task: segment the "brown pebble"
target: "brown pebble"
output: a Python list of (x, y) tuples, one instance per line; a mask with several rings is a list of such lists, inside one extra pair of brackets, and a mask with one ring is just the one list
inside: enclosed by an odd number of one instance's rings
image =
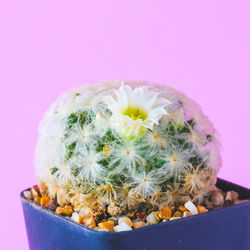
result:
[(145, 212), (140, 212), (136, 213), (136, 216), (138, 220), (140, 220), (144, 221), (145, 220), (147, 215), (146, 214)]
[(217, 190), (213, 190), (213, 192), (212, 190), (207, 198), (206, 196), (205, 202), (206, 208), (209, 209), (215, 209), (222, 208), (224, 205), (224, 198), (222, 193), (220, 192), (222, 191)]
[(239, 198), (239, 194), (236, 192), (232, 190), (231, 193), (233, 201), (236, 202)]
[(57, 209), (58, 205), (56, 201), (56, 199), (51, 199), (49, 205), (48, 203), (48, 207), (47, 208), (53, 211), (55, 211)]

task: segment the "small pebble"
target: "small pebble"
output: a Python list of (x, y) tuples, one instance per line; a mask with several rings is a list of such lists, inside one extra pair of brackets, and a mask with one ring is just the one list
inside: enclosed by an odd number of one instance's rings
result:
[(26, 199), (31, 200), (32, 198), (32, 196), (31, 191), (27, 190), (29, 191), (24, 191), (23, 194)]
[(50, 197), (48, 196), (42, 196), (40, 202), (41, 205), (45, 207), (49, 207), (48, 206), (50, 203)]
[(222, 193), (220, 192), (222, 191), (217, 190), (213, 190), (212, 192), (211, 190), (210, 196), (206, 199), (205, 200), (205, 204), (207, 209), (213, 209), (217, 208), (215, 209), (222, 208), (224, 205), (224, 198)]
[(35, 196), (34, 198), (34, 202), (35, 202), (40, 205), (40, 203), (41, 197), (39, 196)]
[(231, 191), (232, 198), (234, 202), (238, 200), (239, 198), (239, 194), (237, 192), (233, 191)]
[(231, 191), (229, 191), (226, 193), (225, 200), (233, 201), (232, 200), (232, 195)]
[(198, 211), (196, 207), (191, 201), (187, 201), (184, 205), (188, 210), (189, 211), (194, 215), (198, 214)]
[(68, 205), (64, 206), (66, 207), (57, 207), (56, 211), (55, 212), (60, 215), (69, 216), (71, 216), (73, 212), (73, 210), (72, 206)]
[(161, 219), (168, 219), (166, 220), (170, 219), (172, 212), (169, 208), (165, 208), (167, 209), (160, 209), (156, 214), (156, 216), (160, 218)]
[(48, 209), (53, 210), (51, 211), (55, 211), (57, 209), (58, 205), (56, 201), (56, 199), (51, 199), (49, 205), (48, 204)]
[(122, 223), (114, 227), (114, 230), (115, 232), (128, 231), (132, 230), (131, 226), (130, 226), (124, 222), (122, 222)]
[(105, 221), (107, 222), (102, 222), (98, 224), (99, 228), (105, 228), (109, 231), (111, 232), (114, 231), (114, 221)]
[(183, 213), (183, 217), (186, 217), (194, 215), (191, 213), (193, 212), (186, 211)]
[(133, 228), (137, 228), (144, 227), (146, 223), (143, 221), (134, 221), (132, 226)]
[(199, 214), (203, 213), (208, 212), (208, 209), (207, 209), (203, 206), (198, 205), (197, 208)]
[(146, 217), (146, 221), (150, 224), (155, 224), (159, 223), (160, 220), (156, 217), (156, 212), (152, 212)]
[(233, 200), (231, 191), (228, 191), (225, 196), (225, 206), (228, 206), (233, 205), (234, 201)]
[(183, 212), (187, 211), (187, 208), (185, 206), (181, 205), (179, 206), (178, 207), (178, 211), (179, 209), (182, 213)]
[(133, 223), (132, 222), (130, 218), (123, 216), (125, 217), (120, 217), (118, 221), (118, 224), (122, 224), (120, 223), (124, 222), (131, 227)]
[(72, 216), (71, 217), (72, 220), (78, 223), (80, 223), (80, 216), (77, 212), (73, 212)]
[(82, 222), (83, 222), (84, 225), (92, 229), (94, 229), (96, 226), (95, 219), (94, 221), (93, 217), (87, 217), (85, 218), (84, 218)]
[(31, 191), (33, 198), (35, 198), (37, 196), (41, 196), (40, 191), (38, 186), (33, 186), (30, 191)]

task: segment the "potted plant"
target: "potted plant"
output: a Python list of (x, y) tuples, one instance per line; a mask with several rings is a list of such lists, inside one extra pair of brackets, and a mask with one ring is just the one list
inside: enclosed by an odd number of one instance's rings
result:
[(224, 181), (219, 181), (216, 189), (217, 174), (221, 164), (220, 147), (216, 130), (197, 104), (175, 90), (167, 87), (145, 82), (131, 82), (112, 81), (84, 87), (67, 93), (60, 97), (47, 112), (39, 128), (39, 138), (36, 150), (35, 162), (38, 185), (21, 193), (30, 249), (249, 249), (249, 202), (240, 202), (239, 199), (249, 199), (250, 194), (248, 190)]

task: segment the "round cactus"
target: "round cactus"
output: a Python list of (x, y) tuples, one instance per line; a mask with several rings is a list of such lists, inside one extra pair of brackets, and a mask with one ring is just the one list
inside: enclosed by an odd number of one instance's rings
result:
[(58, 203), (63, 205), (69, 203), (92, 207), (98, 204), (109, 206), (110, 215), (115, 210), (123, 211), (137, 208), (141, 203), (156, 206), (177, 204), (189, 199), (199, 203), (208, 192), (214, 189), (217, 174), (221, 161), (217, 134), (212, 124), (204, 115), (198, 105), (182, 94), (168, 87), (144, 82), (132, 82), (111, 81), (84, 87), (63, 94), (49, 109), (40, 125), (38, 142), (35, 157), (36, 173), (41, 191), (57, 199)]

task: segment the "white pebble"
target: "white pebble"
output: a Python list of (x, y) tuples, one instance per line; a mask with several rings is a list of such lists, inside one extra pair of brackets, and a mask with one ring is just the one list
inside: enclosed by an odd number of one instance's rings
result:
[(80, 223), (80, 217), (78, 213), (77, 212), (73, 212), (72, 217), (71, 215), (71, 219), (78, 223)]
[(117, 232), (124, 231), (128, 231), (132, 230), (131, 226), (127, 225), (125, 222), (121, 222), (120, 224), (114, 227), (114, 231)]
[(191, 201), (188, 201), (183, 205), (194, 215), (198, 214), (198, 211), (196, 207)]
[(31, 200), (32, 199), (32, 195), (30, 191), (24, 191), (23, 194), (26, 199)]
[(146, 221), (150, 224), (155, 224), (159, 223), (160, 220), (156, 217), (156, 212), (152, 212), (146, 217)]
[(131, 219), (125, 216), (124, 217), (120, 217), (118, 221), (118, 224), (122, 224), (120, 223), (125, 222), (127, 225), (132, 226), (133, 223), (131, 222), (133, 221), (129, 220)]

